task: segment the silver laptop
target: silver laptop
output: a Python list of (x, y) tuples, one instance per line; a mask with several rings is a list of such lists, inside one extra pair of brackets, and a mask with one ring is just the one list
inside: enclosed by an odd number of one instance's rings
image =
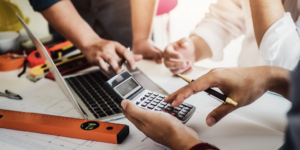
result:
[[(51, 71), (55, 79), (65, 94), (72, 103), (77, 110), (81, 113), (82, 117), (86, 119), (93, 120), (110, 121), (122, 118), (124, 117), (120, 109), (120, 105), (114, 96), (114, 94), (109, 92), (104, 84), (109, 78), (99, 69), (67, 76), (62, 77), (56, 66), (49, 55), (47, 51), (40, 41), (33, 35), (25, 23), (18, 14), (17, 15), (28, 35), (32, 41), (43, 58), (50, 67), (50, 71)], [(152, 91), (162, 94), (166, 95), (167, 93), (165, 91), (155, 84), (142, 73), (138, 70), (132, 70), (131, 72), (134, 78), (140, 82), (142, 86)]]

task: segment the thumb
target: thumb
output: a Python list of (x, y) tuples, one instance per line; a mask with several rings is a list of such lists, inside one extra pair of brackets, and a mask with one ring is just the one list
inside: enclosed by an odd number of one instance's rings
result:
[(140, 108), (136, 105), (130, 101), (128, 100), (124, 100), (121, 102), (122, 110), (126, 112), (123, 113), (128, 115), (126, 117), (129, 115), (130, 117), (135, 118), (139, 120), (144, 120), (142, 119), (146, 112), (144, 111), (147, 111)]
[(212, 126), (216, 124), (218, 122), (224, 117), (228, 114), (232, 112), (233, 111), (238, 108), (238, 107), (228, 104), (222, 104), (222, 105), (213, 110), (207, 117), (206, 120), (206, 122), (208, 126)]
[(189, 45), (188, 40), (188, 38), (183, 38), (178, 41), (179, 46), (185, 49), (187, 49)]

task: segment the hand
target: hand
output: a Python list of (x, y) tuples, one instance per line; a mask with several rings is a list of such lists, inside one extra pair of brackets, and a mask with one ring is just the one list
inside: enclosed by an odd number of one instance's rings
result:
[(167, 47), (164, 52), (164, 62), (166, 67), (169, 68), (172, 73), (176, 74), (180, 73), (181, 74), (187, 74), (191, 72), (193, 68), (193, 65), (195, 61), (195, 48), (193, 42), (190, 38), (182, 38), (182, 39), (167, 46)]
[(151, 40), (140, 40), (142, 41), (135, 42), (133, 43), (133, 47), (132, 49), (134, 54), (139, 54), (143, 55), (144, 58), (154, 59), (156, 63), (161, 64), (162, 62), (162, 58), (163, 54), (162, 50), (158, 49)]
[(265, 67), (242, 68), (220, 69), (214, 69), (186, 86), (180, 89), (166, 98), (165, 99), (166, 102), (171, 103), (173, 107), (179, 106), (182, 102), (193, 94), (203, 91), (211, 87), (217, 87), (226, 95), (238, 103), (238, 106), (234, 106), (229, 104), (223, 104), (218, 107), (209, 114), (206, 119), (207, 126), (212, 126), (222, 119), (225, 116), (229, 113), (243, 106), (249, 105), (256, 100), (261, 96), (268, 90), (284, 94), (287, 93), (288, 81), (288, 71), (284, 69), (276, 67), (264, 66)]
[(128, 100), (123, 100), (121, 104), (122, 106), (122, 110), (124, 114), (127, 118), (129, 120), (140, 130), (147, 136), (153, 140), (166, 146), (174, 150), (187, 150), (191, 148), (195, 145), (202, 142), (198, 140), (198, 136), (196, 132), (190, 128), (181, 123), (178, 119), (174, 117), (169, 114), (163, 112), (151, 111), (142, 109), (134, 104)]
[(106, 72), (109, 73), (109, 65), (114, 70), (116, 74), (120, 73), (122, 71), (121, 66), (122, 66), (121, 61), (124, 57), (125, 58), (132, 69), (136, 68), (135, 62), (141, 60), (143, 56), (139, 55), (134, 55), (130, 52), (123, 46), (117, 42), (101, 39), (97, 39), (85, 48), (82, 51), (85, 56), (89, 62), (93, 65), (97, 65)]

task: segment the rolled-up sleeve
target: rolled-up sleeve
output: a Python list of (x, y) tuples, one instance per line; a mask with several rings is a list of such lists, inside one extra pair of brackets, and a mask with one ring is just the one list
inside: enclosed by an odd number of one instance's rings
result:
[(282, 18), (276, 22), (268, 29), (263, 38), (260, 46), (259, 51), (260, 54), (268, 65), (282, 67), (289, 70), (293, 70), (297, 65), (300, 57), (300, 44), (299, 29), (300, 22), (299, 18), (295, 25), (290, 13), (285, 13), (284, 17)]
[(202, 38), (206, 41), (210, 48), (212, 52), (212, 57), (211, 59), (215, 61), (219, 61), (223, 59), (223, 49), (228, 45), (231, 40), (236, 38), (243, 34), (245, 26), (245, 18), (244, 18), (241, 6), (239, 2), (234, 0), (219, 0), (214, 4), (210, 4), (210, 12), (206, 14), (205, 18), (200, 22), (192, 32), (191, 35), (196, 35)]
[(50, 7), (56, 3), (60, 1), (61, 0), (29, 0), (29, 1), (31, 5), (35, 11), (42, 11)]

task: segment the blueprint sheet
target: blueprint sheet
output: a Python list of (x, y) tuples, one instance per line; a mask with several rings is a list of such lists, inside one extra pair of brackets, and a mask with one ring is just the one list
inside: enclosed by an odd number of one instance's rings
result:
[[(0, 128), (0, 142), (6, 143), (26, 149), (31, 150), (95, 150), (93, 149), (102, 150), (139, 150), (143, 149), (160, 150), (164, 150), (168, 148), (155, 142), (148, 138), (141, 132), (130, 122), (126, 118), (121, 120), (115, 121), (115, 123), (125, 124), (130, 127), (130, 133), (128, 137), (124, 140), (122, 144), (112, 144), (100, 142), (78, 139), (71, 138), (59, 136), (28, 132), (6, 129)], [(71, 103), (59, 88), (58, 84), (52, 81), (46, 79), (42, 79), (32, 86), (29, 90), (25, 91), (20, 94), (24, 99), (20, 101), (12, 100), (6, 100), (0, 103), (0, 109), (4, 109), (27, 112), (31, 112), (45, 114), (69, 117), (77, 118), (81, 118), (81, 116), (76, 110)]]

